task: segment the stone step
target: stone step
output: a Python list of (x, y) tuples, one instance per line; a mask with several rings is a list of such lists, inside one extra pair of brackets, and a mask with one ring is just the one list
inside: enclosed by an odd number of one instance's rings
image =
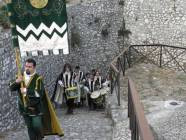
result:
[[(76, 108), (73, 115), (65, 115), (66, 109), (62, 108), (63, 109), (57, 109), (56, 112), (62, 127), (64, 130), (65, 136), (60, 139), (59, 137), (51, 136), (46, 137), (45, 140), (112, 140), (112, 129), (113, 124), (111, 119), (107, 116), (106, 115), (104, 110), (94, 111), (90, 111), (86, 108)], [(6, 134), (3, 139), (0, 138), (0, 140), (25, 140), (29, 140), (26, 128), (18, 130), (14, 131), (13, 131)]]
[(114, 93), (107, 96), (107, 113), (110, 115), (113, 122), (113, 131), (112, 140), (130, 140), (131, 138), (131, 134), (129, 128), (129, 121), (127, 111), (128, 113), (127, 108), (127, 102), (124, 102), (124, 100), (121, 100), (121, 104), (122, 105), (118, 106), (117, 99), (115, 92)]

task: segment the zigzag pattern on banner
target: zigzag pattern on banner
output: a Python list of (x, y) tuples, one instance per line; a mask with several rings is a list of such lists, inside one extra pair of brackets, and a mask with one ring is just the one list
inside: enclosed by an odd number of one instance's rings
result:
[(56, 50), (63, 50), (63, 54), (69, 54), (68, 40), (68, 36), (66, 31), (62, 37), (56, 33), (53, 33), (53, 35), (50, 39), (47, 35), (43, 34), (41, 36), (39, 39), (39, 40), (35, 38), (35, 36), (31, 34), (29, 38), (25, 41), (21, 36), (18, 36), (19, 45), (20, 47), (22, 57), (23, 56), (25, 56), (27, 52), (32, 52), (32, 54), (37, 54), (33, 52), (39, 51), (43, 51), (43, 54), (49, 55), (47, 54), (47, 50), (53, 50), (54, 54), (58, 54), (58, 51)]
[(67, 29), (65, 30), (64, 31), (61, 35), (55, 28), (51, 34), (49, 34), (45, 31), (41, 31), (41, 32), (38, 36), (32, 31), (29, 32), (26, 37), (22, 36), (23, 35), (18, 32), (17, 35), (20, 36), (25, 42), (31, 35), (34, 36), (38, 41), (43, 34), (44, 34), (50, 39), (54, 34), (55, 33), (62, 37), (63, 37), (63, 36), (67, 31)]
[(66, 33), (67, 29), (67, 23), (64, 23), (63, 26), (59, 27), (55, 22), (53, 22), (50, 27), (48, 27), (43, 23), (42, 22), (38, 28), (37, 27), (36, 29), (32, 23), (28, 25), (28, 26), (25, 30), (21, 29), (17, 24), (16, 27), (16, 28), (18, 32), (19, 37), (20, 36), (26, 41), (29, 37), (29, 36), (33, 35), (38, 41), (39, 39), (42, 35), (43, 34), (44, 34), (50, 38), (52, 37), (54, 33), (58, 33), (57, 34), (62, 37), (65, 31)]

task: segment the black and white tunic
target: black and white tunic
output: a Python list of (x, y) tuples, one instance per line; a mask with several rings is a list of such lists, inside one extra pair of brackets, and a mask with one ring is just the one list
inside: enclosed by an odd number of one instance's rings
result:
[(75, 84), (80, 83), (84, 80), (84, 73), (81, 71), (77, 72), (79, 73), (74, 72), (73, 75), (74, 82)]
[(62, 79), (60, 79), (62, 82), (65, 88), (68, 88), (74, 86), (73, 76), (72, 72), (65, 72), (64, 74), (63, 72), (63, 76)]
[(84, 73), (81, 71), (77, 72), (78, 73), (74, 72), (73, 74), (74, 84), (77, 86), (78, 90), (78, 97), (76, 101), (74, 102), (80, 103), (82, 95), (82, 90), (83, 86), (82, 82), (84, 81)]
[(88, 92), (92, 93), (93, 91), (94, 93), (95, 87), (95, 83), (93, 79), (87, 79), (85, 82), (85, 87), (88, 88)]
[(73, 79), (72, 75), (73, 77), (73, 73), (71, 72), (64, 72), (66, 73), (61, 73), (57, 79), (56, 82), (54, 93), (51, 99), (51, 100), (60, 104), (62, 104), (63, 100), (64, 92), (65, 94), (65, 89), (73, 86), (74, 84)]

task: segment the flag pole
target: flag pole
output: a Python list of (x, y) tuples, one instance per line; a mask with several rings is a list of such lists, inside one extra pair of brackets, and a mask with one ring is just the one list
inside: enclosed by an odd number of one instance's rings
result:
[[(15, 47), (16, 61), (17, 71), (18, 77), (22, 76), (21, 69), (21, 64), (20, 59), (21, 55), (20, 57), (20, 52), (18, 47)], [(24, 107), (28, 106), (27, 105), (26, 100), (26, 95), (25, 97), (26, 94), (21, 93), (22, 98)], [(21, 88), (25, 87), (24, 86), (22, 81), (21, 84)]]
[[(12, 14), (10, 10), (11, 8), (8, 6), (13, 2), (10, 0), (3, 0), (6, 2), (7, 8), (8, 13), (7, 13), (9, 17), (10, 24), (12, 36), (12, 41), (14, 49), (16, 55), (16, 59), (17, 73), (18, 77), (22, 76), (21, 69), (21, 57), (19, 47), (18, 38), (16, 32), (17, 32), (16, 29), (14, 22), (11, 18)], [(26, 94), (21, 93), (22, 99), (23, 104), (26, 109), (27, 104), (26, 101)], [(21, 82), (21, 88), (24, 88), (23, 82)]]

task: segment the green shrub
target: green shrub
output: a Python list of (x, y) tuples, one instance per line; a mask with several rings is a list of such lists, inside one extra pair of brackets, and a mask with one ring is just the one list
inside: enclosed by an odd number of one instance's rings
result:
[(8, 13), (6, 7), (7, 6), (1, 6), (0, 9), (0, 26), (1, 26), (5, 29), (11, 28), (10, 27), (10, 25), (8, 17)]

